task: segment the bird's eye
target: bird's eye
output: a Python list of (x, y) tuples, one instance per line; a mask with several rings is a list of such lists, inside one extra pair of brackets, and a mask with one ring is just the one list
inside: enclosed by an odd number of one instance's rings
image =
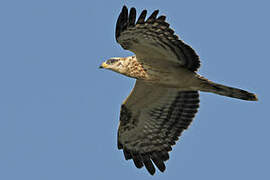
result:
[(108, 60), (107, 60), (106, 64), (110, 64), (108, 65), (113, 64), (119, 60), (115, 59), (110, 59)]

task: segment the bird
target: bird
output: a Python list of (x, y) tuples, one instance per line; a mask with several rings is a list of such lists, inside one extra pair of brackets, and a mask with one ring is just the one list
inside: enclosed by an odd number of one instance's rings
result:
[(133, 52), (134, 56), (122, 57), (116, 57), (110, 58), (101, 64), (100, 68), (107, 69), (135, 79), (136, 81), (133, 89), (129, 95), (123, 102), (121, 106), (119, 123), (117, 137), (117, 145), (118, 149), (123, 151), (125, 160), (133, 160), (134, 164), (137, 168), (145, 167), (150, 174), (154, 175), (157, 167), (160, 172), (164, 172), (166, 168), (165, 161), (169, 160), (169, 153), (184, 130), (188, 128), (197, 113), (199, 106), (199, 91), (212, 93), (233, 98), (249, 101), (258, 101), (257, 95), (244, 90), (215, 83), (200, 75), (197, 72), (200, 66), (200, 59), (193, 48), (180, 40), (168, 23), (165, 15), (158, 16), (159, 10), (155, 10), (146, 20), (147, 10), (143, 9), (136, 21), (136, 10), (133, 6), (130, 10), (124, 5), (120, 13), (116, 23), (115, 37), (117, 42), (121, 45), (123, 49)]

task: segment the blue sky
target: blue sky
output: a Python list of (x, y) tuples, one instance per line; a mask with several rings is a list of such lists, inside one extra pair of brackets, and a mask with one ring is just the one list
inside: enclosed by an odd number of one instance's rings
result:
[[(189, 0), (177, 1), (151, 0), (145, 1), (101, 0), (97, 1), (85, 0), (49, 0), (45, 1), (35, 0), (0, 0), (0, 7), (0, 180), (55, 180), (124, 179), (139, 180), (152, 178), (159, 179), (222, 179), (269, 179), (270, 152), (269, 133), (270, 122), (269, 117), (269, 44), (270, 38), (269, 11), (270, 1), (259, 0), (255, 1), (233, 0), (221, 1), (207, 0), (201, 1)], [(116, 139), (120, 105), (132, 88), (135, 81), (112, 72), (97, 69), (101, 62), (113, 56), (127, 56), (133, 53), (122, 50), (114, 38), (115, 22), (123, 4), (136, 7), (139, 11), (145, 8), (150, 11), (160, 9), (161, 14), (166, 14), (168, 21), (182, 39), (193, 47), (200, 56), (202, 64), (199, 73), (214, 81), (256, 92), (260, 102), (248, 102), (205, 93), (201, 93), (200, 109), (193, 123), (170, 153), (170, 160), (166, 163), (167, 169), (165, 173), (157, 173), (153, 178), (144, 170), (137, 170), (131, 161), (125, 161), (122, 152), (117, 150)]]

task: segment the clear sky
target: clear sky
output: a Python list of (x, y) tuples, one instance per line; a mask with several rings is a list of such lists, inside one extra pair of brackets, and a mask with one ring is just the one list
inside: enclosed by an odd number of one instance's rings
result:
[[(0, 0), (0, 180), (89, 180), (128, 179), (132, 180), (157, 179), (177, 179), (190, 180), (197, 179), (218, 180), (239, 179), (251, 180), (258, 179), (263, 180), (269, 179), (270, 153), (269, 84), (269, 44), (270, 38), (269, 11), (270, 3), (266, 0), (228, 0), (224, 1), (210, 0), (197, 1), (193, 0), (140, 0), (134, 1), (110, 0)], [(193, 47), (200, 56), (202, 64), (199, 73), (214, 81), (256, 92), (260, 102), (248, 102), (205, 93), (201, 93), (200, 109), (192, 124), (171, 152), (165, 173), (157, 173), (153, 178), (144, 170), (137, 170), (131, 161), (125, 161), (122, 152), (117, 150), (116, 139), (120, 107), (121, 103), (129, 93), (135, 81), (112, 72), (98, 69), (100, 63), (110, 57), (131, 55), (132, 53), (123, 50), (114, 39), (115, 22), (124, 3), (129, 7), (134, 6), (140, 11), (145, 8), (151, 11), (160, 9), (161, 14), (166, 14), (168, 21), (182, 39)]]

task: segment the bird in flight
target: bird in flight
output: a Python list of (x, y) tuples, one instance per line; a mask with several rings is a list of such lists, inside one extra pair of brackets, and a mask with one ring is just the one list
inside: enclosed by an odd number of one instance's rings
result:
[(136, 21), (136, 8), (131, 8), (129, 12), (124, 5), (117, 21), (115, 36), (118, 43), (126, 50), (132, 51), (136, 55), (127, 57), (117, 57), (111, 58), (101, 64), (101, 68), (108, 69), (132, 78), (136, 79), (135, 86), (130, 94), (123, 103), (121, 107), (120, 118), (117, 141), (118, 149), (122, 150), (126, 160), (132, 159), (137, 168), (145, 167), (152, 176), (155, 172), (157, 167), (161, 172), (165, 171), (166, 167), (164, 162), (169, 159), (169, 153), (184, 130), (187, 129), (198, 110), (199, 104), (199, 95), (198, 91), (209, 92), (224, 96), (250, 101), (257, 101), (256, 95), (252, 93), (239, 89), (215, 83), (197, 74), (200, 63), (199, 57), (193, 49), (178, 38), (165, 19), (165, 15), (157, 16), (159, 11), (155, 11), (146, 19), (147, 10), (143, 10)]

